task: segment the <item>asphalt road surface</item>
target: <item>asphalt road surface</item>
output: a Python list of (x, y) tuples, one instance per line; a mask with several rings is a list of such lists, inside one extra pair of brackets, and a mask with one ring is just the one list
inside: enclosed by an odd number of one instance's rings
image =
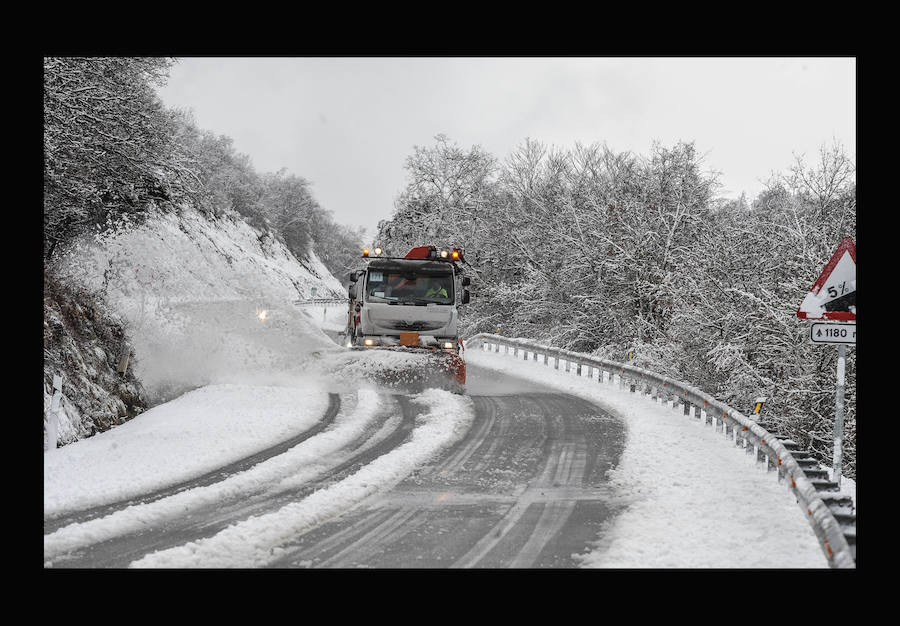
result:
[[(361, 505), (296, 537), (270, 566), (281, 568), (571, 568), (579, 565), (574, 556), (586, 551), (618, 508), (606, 484), (606, 472), (617, 464), (624, 446), (624, 426), (618, 418), (581, 399), (472, 367), (468, 373), (467, 393), (471, 396), (477, 414), (466, 436), (429, 465), (420, 467), (394, 488), (364, 501)], [(347, 460), (301, 488), (223, 502), (136, 533), (117, 537), (54, 559), (54, 567), (123, 567), (149, 553), (210, 536), (238, 521), (275, 510), (351, 474), (404, 442), (420, 409), (402, 394), (393, 394), (384, 405), (381, 416), (361, 438), (348, 446)], [(143, 502), (208, 484), (285, 449), (281, 445), (207, 476), (149, 495)], [(105, 516), (128, 504), (120, 503), (45, 522), (45, 534), (68, 523)], [(292, 445), (326, 427), (340, 407), (335, 395), (331, 407), (316, 430), (298, 438)]]

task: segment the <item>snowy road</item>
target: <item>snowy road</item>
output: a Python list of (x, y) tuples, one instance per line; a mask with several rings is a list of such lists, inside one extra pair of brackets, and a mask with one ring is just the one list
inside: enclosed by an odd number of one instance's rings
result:
[(285, 567), (427, 567), (577, 567), (572, 555), (584, 552), (616, 505), (604, 481), (605, 472), (616, 463), (624, 445), (624, 425), (592, 404), (575, 397), (529, 386), (516, 388), (512, 380), (503, 380), (510, 395), (494, 395), (476, 382), (484, 379), (474, 370), (470, 387), (476, 417), (465, 437), (434, 462), (419, 469), (392, 490), (296, 539), (274, 565)]
[[(45, 519), (45, 555), (56, 567), (201, 566), (345, 567), (575, 567), (572, 556), (585, 550), (616, 505), (603, 481), (607, 470), (615, 465), (625, 443), (622, 423), (584, 400), (472, 368), (469, 396), (475, 417), (457, 427), (459, 435), (433, 455), (408, 464), (395, 485), (341, 494), (341, 486), (352, 483), (378, 463), (393, 468), (425, 418), (452, 424), (451, 416), (440, 415), (454, 398), (436, 396), (437, 415), (422, 402), (428, 395), (385, 394), (353, 407), (336, 407), (335, 393), (320, 422), (290, 440), (193, 479), (119, 503), (112, 503)], [(326, 455), (292, 461), (287, 458), (304, 445), (332, 436), (334, 448)], [(243, 553), (227, 535), (237, 529), (246, 537), (242, 544), (256, 547)], [(241, 477), (260, 472), (267, 465), (271, 474), (265, 481)], [(428, 448), (428, 438), (415, 449)]]

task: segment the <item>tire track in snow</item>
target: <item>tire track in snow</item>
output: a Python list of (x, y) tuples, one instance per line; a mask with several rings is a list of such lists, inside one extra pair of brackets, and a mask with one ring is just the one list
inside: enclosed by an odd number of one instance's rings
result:
[(132, 563), (133, 567), (260, 567), (271, 565), (286, 557), (290, 546), (300, 536), (319, 525), (355, 507), (370, 496), (393, 487), (417, 468), (463, 437), (470, 428), (473, 416), (470, 398), (437, 389), (429, 389), (411, 398), (415, 402), (433, 406), (431, 410), (416, 416), (415, 425), (408, 439), (399, 446), (380, 456), (329, 487), (315, 491), (303, 499), (289, 504), (276, 511), (248, 519), (225, 529), (211, 537), (152, 554)]
[(85, 522), (139, 504), (147, 504), (164, 499), (185, 491), (218, 483), (233, 475), (241, 473), (271, 458), (279, 455), (323, 431), (333, 423), (341, 408), (341, 397), (335, 393), (329, 393), (329, 404), (322, 418), (316, 425), (292, 438), (200, 476), (123, 501), (101, 505), (79, 511), (66, 513), (45, 519), (44, 524), (45, 535), (51, 533), (58, 529), (72, 524)]
[[(332, 470), (335, 463), (347, 465), (357, 450), (371, 448), (372, 430), (381, 438), (388, 437), (398, 424), (387, 430), (378, 422), (392, 423), (390, 406), (386, 411), (375, 391), (360, 390), (355, 408), (334, 418), (330, 417), (291, 448), (240, 473), (230, 475), (220, 482), (180, 491), (154, 501), (114, 511), (109, 515), (69, 525), (45, 536), (45, 559), (57, 557), (79, 549), (72, 559), (65, 559), (67, 566), (123, 566), (151, 550), (168, 547), (207, 534), (213, 534), (235, 520), (248, 516), (254, 505), (271, 498), (270, 490), (276, 490), (287, 479), (295, 488)], [(284, 449), (286, 442), (268, 450)], [(349, 450), (350, 460), (341, 452), (344, 448)], [(238, 462), (229, 467), (243, 466)]]

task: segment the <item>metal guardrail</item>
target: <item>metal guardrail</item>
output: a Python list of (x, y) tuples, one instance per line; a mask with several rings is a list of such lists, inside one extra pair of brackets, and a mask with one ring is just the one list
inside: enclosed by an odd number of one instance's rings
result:
[(756, 453), (757, 464), (765, 464), (767, 471), (777, 472), (778, 483), (788, 482), (800, 508), (806, 514), (831, 568), (856, 568), (856, 517), (852, 499), (839, 491), (839, 486), (828, 479), (827, 471), (819, 469), (818, 463), (793, 441), (772, 434), (750, 418), (694, 387), (644, 369), (575, 352), (543, 346), (523, 340), (482, 333), (468, 338), (464, 343), (466, 349), (479, 347), (483, 350), (499, 352), (501, 346), (515, 358), (521, 349), (523, 360), (543, 358), (543, 363), (549, 366), (549, 360), (554, 359), (554, 368), (559, 369), (560, 361), (565, 362), (565, 369), (581, 377), (586, 365), (588, 379), (593, 378), (593, 369), (597, 370), (597, 380), (629, 388), (631, 392), (649, 393), (659, 402), (671, 403), (673, 408), (683, 407), (683, 414), (713, 426), (749, 454)]
[(298, 300), (293, 301), (293, 304), (300, 306), (335, 306), (339, 305), (348, 306), (348, 299), (344, 298), (312, 298), (314, 299)]

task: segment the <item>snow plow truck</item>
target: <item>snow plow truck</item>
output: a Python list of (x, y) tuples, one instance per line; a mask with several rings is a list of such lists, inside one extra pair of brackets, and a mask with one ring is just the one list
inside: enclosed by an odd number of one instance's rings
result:
[[(348, 322), (345, 334), (347, 347), (360, 350), (380, 349), (424, 355), (424, 364), (411, 373), (416, 382), (446, 388), (458, 393), (463, 393), (466, 377), (465, 362), (460, 354), (463, 349), (458, 330), (459, 315), (458, 304), (467, 304), (470, 298), (468, 277), (463, 277), (463, 251), (458, 248), (439, 248), (430, 245), (412, 248), (404, 257), (387, 257), (380, 247), (363, 249), (365, 267), (350, 273)], [(408, 381), (411, 372), (405, 372)]]

